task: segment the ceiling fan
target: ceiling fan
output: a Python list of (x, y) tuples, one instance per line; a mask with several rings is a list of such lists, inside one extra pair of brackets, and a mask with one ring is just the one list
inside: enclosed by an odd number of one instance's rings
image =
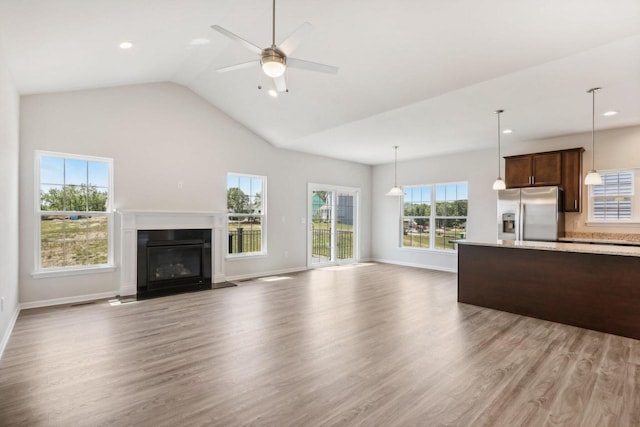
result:
[(278, 92), (288, 92), (284, 73), (288, 67), (332, 74), (338, 73), (338, 67), (303, 60), (289, 57), (289, 56), (302, 42), (307, 35), (312, 31), (313, 27), (310, 23), (306, 22), (299, 27), (287, 38), (277, 46), (275, 42), (275, 0), (273, 0), (273, 11), (272, 42), (271, 46), (263, 49), (227, 30), (217, 25), (212, 25), (211, 28), (217, 31), (230, 39), (239, 43), (252, 52), (261, 56), (259, 59), (217, 69), (218, 72), (225, 72), (252, 67), (260, 63), (262, 69), (265, 74), (273, 79)]

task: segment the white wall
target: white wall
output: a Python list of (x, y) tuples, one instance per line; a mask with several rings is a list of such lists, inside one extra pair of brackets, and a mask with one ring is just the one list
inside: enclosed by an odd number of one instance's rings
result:
[(18, 233), (18, 208), (19, 122), (19, 96), (12, 82), (4, 54), (1, 39), (0, 42), (0, 267), (0, 298), (4, 298), (3, 308), (0, 314), (0, 354), (18, 310), (18, 250), (19, 246)]
[[(496, 239), (496, 194), (491, 188), (497, 172), (496, 151), (492, 150), (483, 150), (402, 162), (398, 162), (398, 186), (467, 181), (469, 185), (468, 228), (467, 238), (474, 240)], [(394, 171), (393, 164), (373, 167), (372, 189), (373, 211), (372, 225), (373, 229), (372, 252), (374, 259), (387, 262), (453, 271), (457, 270), (457, 254), (452, 251), (442, 251), (400, 248), (400, 228), (401, 206), (400, 198), (384, 196), (394, 183)]]
[[(467, 238), (471, 240), (494, 240), (496, 236), (496, 193), (490, 188), (497, 175), (496, 149), (476, 151), (402, 162), (398, 163), (398, 185), (412, 185), (464, 181), (469, 181), (469, 210)], [(372, 171), (373, 230), (372, 251), (373, 259), (400, 264), (447, 270), (457, 270), (457, 257), (450, 252), (409, 249), (400, 249), (399, 224), (401, 210), (399, 198), (383, 196), (393, 184), (393, 163), (374, 167)], [(640, 168), (640, 126), (596, 131), (596, 169)], [(586, 149), (583, 156), (583, 169), (585, 174), (591, 167), (591, 133), (585, 133), (554, 138), (514, 143), (504, 142), (501, 150), (504, 156), (581, 147)], [(583, 190), (583, 212), (579, 214), (566, 213), (566, 231), (620, 233), (640, 233), (640, 226), (615, 227), (586, 225), (588, 208), (588, 193), (586, 185)], [(504, 176), (504, 160), (500, 169)], [(640, 200), (640, 191), (636, 191), (636, 198)], [(636, 182), (636, 189), (640, 187), (640, 182)]]
[[(371, 167), (275, 148), (184, 87), (169, 83), (161, 83), (55, 94), (24, 96), (21, 103), (21, 193), (20, 204), (21, 220), (20, 282), (22, 303), (118, 291), (118, 272), (56, 278), (34, 278), (30, 275), (34, 267), (34, 150), (45, 150), (114, 158), (115, 209), (226, 211), (226, 173), (231, 172), (265, 175), (268, 183), (267, 200), (268, 256), (264, 258), (227, 261), (226, 276), (231, 277), (306, 267), (306, 227), (301, 220), (306, 217), (308, 181), (361, 188), (363, 212), (370, 210)], [(363, 215), (360, 249), (362, 258), (370, 258), (370, 221), (368, 215)], [(178, 181), (182, 181), (182, 188), (178, 188)]]

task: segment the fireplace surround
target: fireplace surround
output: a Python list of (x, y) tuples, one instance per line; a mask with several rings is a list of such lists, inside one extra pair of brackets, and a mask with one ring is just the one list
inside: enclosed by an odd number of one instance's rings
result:
[[(161, 231), (176, 230), (208, 230), (211, 236), (209, 253), (202, 256), (210, 258), (211, 271), (209, 276), (214, 284), (220, 284), (225, 282), (224, 261), (226, 240), (225, 235), (227, 215), (223, 212), (181, 211), (165, 211), (131, 210), (117, 209), (117, 218), (120, 231), (120, 252), (118, 258), (120, 262), (120, 296), (136, 296), (138, 292), (138, 231), (151, 230)], [(193, 274), (185, 272), (180, 266), (168, 267), (175, 268), (179, 271), (171, 273), (167, 270), (158, 271), (159, 275), (170, 274), (188, 276)], [(163, 252), (162, 244), (159, 244), (156, 252), (152, 251), (152, 256), (156, 257), (163, 256), (165, 260), (175, 254)], [(181, 238), (178, 240), (190, 240)]]

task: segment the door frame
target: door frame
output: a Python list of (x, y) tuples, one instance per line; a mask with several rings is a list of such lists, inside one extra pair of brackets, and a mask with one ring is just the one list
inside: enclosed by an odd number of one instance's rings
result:
[[(360, 224), (360, 204), (361, 192), (360, 188), (325, 184), (313, 183), (309, 182), (307, 188), (307, 240), (306, 244), (307, 250), (307, 269), (359, 262), (360, 257), (359, 250), (360, 232), (359, 234)], [(353, 258), (347, 261), (341, 261), (337, 260), (320, 263), (313, 263), (313, 250), (312, 246), (313, 238), (312, 234), (313, 228), (313, 191), (342, 192), (354, 193), (354, 220), (353, 231), (354, 235), (353, 248)], [(335, 227), (332, 226), (332, 241), (335, 241)], [(335, 258), (335, 247), (331, 247), (332, 258)], [(335, 221), (335, 216), (334, 214), (331, 221)], [(332, 208), (335, 209), (335, 200)]]

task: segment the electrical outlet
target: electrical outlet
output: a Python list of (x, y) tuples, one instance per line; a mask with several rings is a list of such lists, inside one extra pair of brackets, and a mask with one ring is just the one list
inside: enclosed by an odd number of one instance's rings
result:
[(177, 183), (178, 190), (179, 189), (183, 189), (183, 181), (181, 180), (180, 179)]

